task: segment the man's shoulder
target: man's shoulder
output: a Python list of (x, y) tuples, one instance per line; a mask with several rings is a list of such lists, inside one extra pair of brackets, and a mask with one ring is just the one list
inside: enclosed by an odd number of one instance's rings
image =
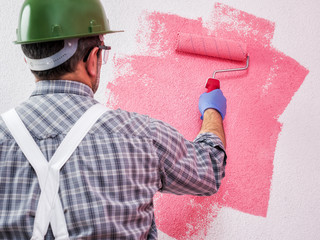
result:
[(4, 142), (4, 141), (8, 141), (8, 140), (12, 139), (12, 137), (9, 132), (8, 128), (6, 126), (2, 117), (0, 115), (0, 144)]
[(135, 112), (131, 112), (120, 109), (115, 109), (117, 110), (112, 110), (105, 113), (102, 117), (97, 123), (92, 130), (93, 131), (100, 129), (104, 129), (109, 132), (130, 136), (143, 137), (150, 137), (150, 128), (149, 124), (150, 120), (149, 116), (141, 114)]

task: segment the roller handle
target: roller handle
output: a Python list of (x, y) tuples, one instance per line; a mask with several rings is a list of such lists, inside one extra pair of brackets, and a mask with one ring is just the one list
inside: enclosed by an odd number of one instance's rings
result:
[(208, 92), (210, 92), (216, 89), (220, 89), (220, 81), (217, 79), (213, 78), (209, 78), (207, 81), (206, 85), (207, 91)]

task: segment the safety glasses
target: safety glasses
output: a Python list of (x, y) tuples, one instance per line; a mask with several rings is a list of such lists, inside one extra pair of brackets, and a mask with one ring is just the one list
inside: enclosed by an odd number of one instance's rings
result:
[(98, 47), (101, 52), (102, 62), (102, 64), (106, 64), (108, 59), (109, 54), (109, 50), (111, 50), (111, 47), (110, 46), (100, 45)]
[[(108, 59), (109, 54), (109, 50), (111, 50), (111, 47), (110, 46), (100, 45), (96, 47), (98, 47), (99, 48), (99, 52), (101, 52), (101, 59), (102, 64), (106, 64)], [(90, 49), (83, 59), (84, 62), (86, 62), (90, 54), (94, 47)]]

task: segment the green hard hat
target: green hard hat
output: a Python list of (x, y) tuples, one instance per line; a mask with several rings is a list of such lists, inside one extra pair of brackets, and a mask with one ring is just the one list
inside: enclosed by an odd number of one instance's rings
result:
[(106, 16), (102, 5), (99, 0), (26, 0), (23, 5), (20, 13), (19, 22), (17, 30), (17, 37), (16, 44), (24, 44), (60, 40), (70, 38), (78, 38), (96, 35), (118, 32), (110, 30), (109, 22)]

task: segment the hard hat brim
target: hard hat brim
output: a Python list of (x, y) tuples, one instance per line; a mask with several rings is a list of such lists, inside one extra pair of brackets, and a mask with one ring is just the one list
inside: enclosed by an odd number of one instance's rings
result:
[(93, 33), (95, 34), (91, 34), (83, 35), (85, 34), (74, 35), (66, 37), (60, 37), (52, 38), (54, 37), (38, 39), (34, 39), (31, 41), (13, 41), (14, 44), (29, 44), (43, 42), (48, 42), (61, 40), (73, 38), (82, 38), (86, 37), (102, 35), (107, 34), (117, 33), (124, 32), (124, 30), (115, 30), (113, 31), (104, 32), (106, 31), (97, 32)]

